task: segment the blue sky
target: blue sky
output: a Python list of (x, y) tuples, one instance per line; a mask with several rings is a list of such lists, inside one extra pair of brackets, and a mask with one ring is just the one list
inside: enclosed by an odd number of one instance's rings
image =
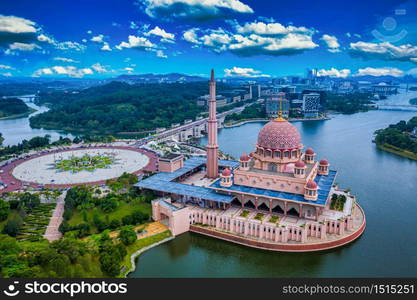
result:
[(391, 75), (399, 77), (409, 74), (417, 75), (417, 1), (381, 0), (320, 1), (222, 0), (83, 0), (41, 0), (2, 0), (0, 4), (0, 78), (28, 76), (37, 77), (74, 77), (78, 78), (109, 77), (125, 74), (160, 73), (178, 72), (205, 76), (214, 67), (218, 76), (267, 77), (272, 76), (303, 75), (307, 68), (318, 68), (320, 76), (345, 77), (361, 75)]

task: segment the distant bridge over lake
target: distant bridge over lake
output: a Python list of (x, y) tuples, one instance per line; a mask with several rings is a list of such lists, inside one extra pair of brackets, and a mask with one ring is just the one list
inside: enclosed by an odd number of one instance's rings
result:
[(393, 105), (389, 104), (379, 105), (378, 103), (378, 109), (381, 110), (401, 111), (416, 111), (417, 113), (417, 105)]

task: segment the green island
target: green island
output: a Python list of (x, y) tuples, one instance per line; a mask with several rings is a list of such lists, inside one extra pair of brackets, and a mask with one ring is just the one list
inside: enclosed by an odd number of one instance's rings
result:
[[(63, 238), (50, 243), (42, 237), (47, 225), (56, 201), (61, 192), (47, 190), (40, 193), (4, 193), (0, 199), (0, 277), (9, 278), (37, 278), (123, 277), (132, 269), (131, 262), (131, 255), (143, 248), (159, 242), (171, 236), (170, 230), (147, 234), (146, 229), (150, 221), (151, 200), (155, 198), (152, 193), (138, 191), (132, 185), (138, 181), (136, 175), (124, 173), (120, 178), (107, 181), (107, 188), (103, 188), (80, 185), (69, 189), (65, 197), (64, 220), (59, 229), (63, 234)], [(41, 203), (41, 199), (49, 199), (53, 203)]]
[(352, 113), (368, 111), (370, 108), (369, 104), (373, 104), (371, 100), (372, 93), (356, 92), (354, 93), (341, 95), (332, 93), (326, 93), (326, 100), (325, 105), (327, 110), (341, 113), (346, 114), (352, 114)]
[(21, 100), (17, 98), (2, 98), (4, 99), (0, 99), (0, 119), (8, 119), (24, 117), (35, 111), (35, 110), (29, 107)]
[(417, 91), (417, 86), (412, 86), (414, 87), (410, 87), (409, 90), (412, 91)]
[[(35, 128), (58, 129), (73, 131), (103, 134), (108, 133), (144, 132), (161, 127), (169, 128), (173, 123), (180, 123), (188, 119), (194, 119), (199, 114), (205, 111), (205, 107), (197, 106), (196, 99), (200, 96), (207, 94), (207, 81), (200, 82), (147, 84), (129, 84), (121, 82), (113, 82), (103, 85), (80, 90), (75, 93), (66, 93), (62, 91), (46, 92), (40, 92), (37, 104), (46, 104), (52, 108), (48, 111), (30, 118), (30, 125)], [(231, 87), (219, 82), (216, 89), (220, 92)]]
[(70, 171), (76, 173), (83, 171), (93, 171), (99, 168), (106, 168), (110, 166), (115, 162), (115, 158), (111, 155), (92, 155), (86, 154), (81, 157), (72, 157), (68, 159), (63, 159), (58, 161), (54, 163), (54, 168), (60, 171)]
[(417, 98), (413, 98), (409, 100), (409, 103), (412, 105), (417, 105)]
[(378, 130), (375, 133), (375, 137), (374, 141), (379, 149), (398, 155), (412, 159), (417, 161), (417, 139), (412, 136), (412, 132), (417, 126), (417, 117), (414, 117), (407, 122), (403, 120), (395, 124), (390, 124), (387, 128)]

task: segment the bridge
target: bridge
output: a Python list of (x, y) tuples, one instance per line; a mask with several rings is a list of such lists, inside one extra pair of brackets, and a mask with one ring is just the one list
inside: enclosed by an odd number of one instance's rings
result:
[(16, 98), (20, 99), (25, 102), (31, 102), (33, 103), (38, 96), (36, 95), (20, 95), (18, 96), (3, 96), (2, 99), (5, 99)]
[(379, 105), (377, 106), (379, 110), (383, 110), (400, 111), (417, 111), (417, 105), (397, 105), (385, 104), (383, 105)]
[[(207, 130), (208, 118), (204, 118), (199, 120), (194, 121), (175, 128), (169, 129), (159, 134), (153, 135), (139, 140), (135, 145), (135, 146), (139, 147), (143, 145), (152, 141), (161, 142), (173, 139), (182, 142), (189, 140), (191, 138), (202, 138)], [(238, 113), (242, 111), (245, 107), (253, 104), (255, 102), (236, 108), (235, 108), (225, 112), (217, 114), (218, 128), (223, 128), (224, 124), (225, 117), (230, 114), (234, 113)]]

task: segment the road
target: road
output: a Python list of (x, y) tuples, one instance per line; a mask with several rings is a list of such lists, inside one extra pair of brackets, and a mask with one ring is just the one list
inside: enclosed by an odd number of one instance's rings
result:
[[(136, 143), (134, 145), (138, 147), (142, 146), (147, 143), (151, 141), (157, 140), (163, 138), (174, 135), (184, 130), (190, 129), (191, 128), (195, 126), (201, 125), (207, 122), (209, 118), (206, 118), (199, 120), (186, 124), (180, 126), (175, 128), (169, 129), (161, 133), (156, 136), (152, 136), (141, 139)], [(253, 104), (257, 102), (252, 102), (239, 107), (235, 108), (225, 112), (217, 114), (217, 119), (222, 118), (227, 115), (240, 112), (244, 110), (244, 108)]]

